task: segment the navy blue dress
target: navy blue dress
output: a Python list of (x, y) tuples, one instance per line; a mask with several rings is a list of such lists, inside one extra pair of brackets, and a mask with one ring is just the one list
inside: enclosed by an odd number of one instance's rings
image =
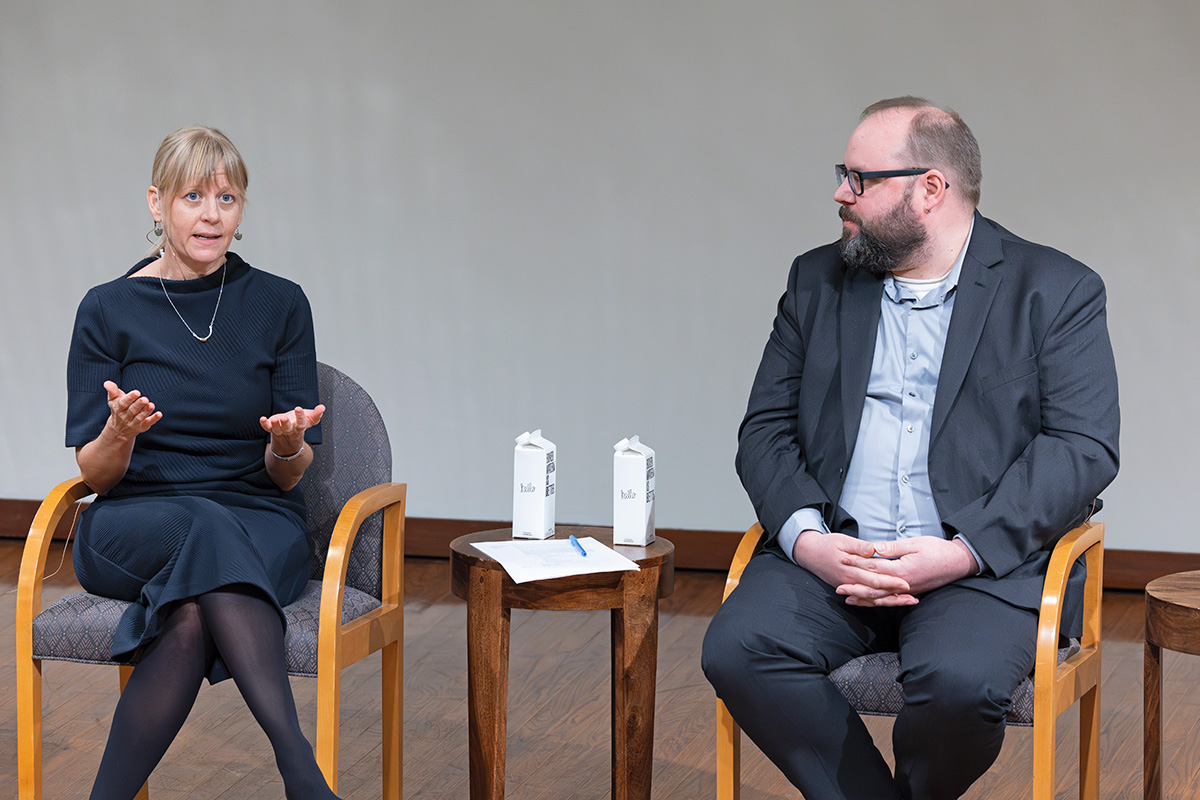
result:
[[(128, 471), (118, 485), (95, 500), (80, 517), (74, 559), (77, 578), (88, 592), (132, 602), (121, 621), (111, 650), (115, 661), (131, 661), (159, 632), (172, 603), (229, 585), (253, 586), (280, 610), (300, 594), (310, 575), (310, 548), (301, 489), (284, 492), (268, 477), (263, 461), (267, 438), (258, 417), (318, 404), (314, 337), (309, 303), (298, 284), (253, 268), (231, 251), (225, 266), (224, 287), (211, 339), (198, 342), (175, 313), (157, 277), (126, 277), (151, 262), (145, 258), (122, 277), (91, 289), (79, 305), (68, 362), (67, 447), (82, 446), (98, 437), (109, 417), (104, 381), (112, 380), (124, 391), (140, 390), (164, 416), (137, 438)], [(193, 330), (204, 335), (221, 291), (222, 269), (189, 281), (165, 281), (166, 292)], [(219, 658), (208, 678), (212, 683), (229, 676)], [(306, 430), (306, 442), (320, 443), (320, 427)]]

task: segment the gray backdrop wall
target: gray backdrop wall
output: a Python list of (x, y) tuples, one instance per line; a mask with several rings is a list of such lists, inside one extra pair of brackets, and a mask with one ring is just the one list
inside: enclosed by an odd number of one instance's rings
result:
[(1023, 236), (1063, 249), (1094, 267), (1106, 279), (1124, 410), (1123, 472), (1105, 496), (1110, 547), (1200, 551), (1191, 527), (1198, 436), (1187, 411), (1200, 383), (1193, 366), (1200, 257), (1197, 157), (1200, 6), (1192, 0), (965, 3), (960, 0), (825, 2), (320, 2), (1, 1), (0, 29), (0, 237), (5, 287), (0, 296), (0, 364), (5, 381), (0, 448), (0, 498), (37, 498), (75, 469), (62, 440), (65, 358), (75, 306), (88, 287), (117, 276), (141, 255), (150, 221), (144, 199), (153, 152), (165, 132), (197, 121), (222, 127), (238, 143), (250, 166), (250, 201), (237, 250), (253, 264), (302, 282), (314, 304), (319, 356), (357, 377), (377, 400), (393, 434), (397, 479), (408, 481), (413, 515), (481, 519), (507, 518), (513, 438), (537, 426), (559, 445), (559, 521), (609, 522), (612, 443), (637, 432), (659, 452), (659, 526), (738, 530), (753, 518), (732, 468), (737, 423), (790, 261), (797, 253), (838, 236), (831, 173), (862, 106), (881, 97), (915, 92), (959, 109), (982, 142), (985, 178), (981, 210)]

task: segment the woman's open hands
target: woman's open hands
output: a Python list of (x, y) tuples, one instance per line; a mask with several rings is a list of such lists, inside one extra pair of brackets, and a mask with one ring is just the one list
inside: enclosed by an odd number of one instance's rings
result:
[(112, 381), (105, 381), (103, 385), (107, 393), (110, 412), (109, 424), (116, 435), (123, 439), (131, 439), (146, 431), (162, 418), (162, 413), (156, 410), (154, 404), (136, 389), (127, 393), (123, 391)]
[(260, 426), (271, 435), (264, 458), (267, 472), (276, 485), (285, 491), (290, 490), (298, 483), (313, 458), (311, 448), (304, 448), (304, 431), (320, 422), (325, 410), (325, 405), (318, 405), (313, 409), (305, 409), (299, 406), (291, 411), (260, 418)]
[(104, 494), (119, 483), (128, 469), (136, 437), (148, 430), (163, 417), (162, 412), (156, 410), (155, 405), (138, 390), (125, 392), (112, 380), (102, 383), (106, 393), (110, 416), (98, 437), (82, 447), (76, 447), (76, 459), (82, 476), (89, 487), (98, 494)]
[(299, 451), (303, 445), (305, 430), (317, 424), (323, 416), (325, 409), (324, 404), (319, 404), (313, 409), (307, 409), (297, 406), (294, 410), (273, 415), (269, 417), (260, 417), (260, 426), (271, 435), (271, 448), (276, 456), (289, 456)]

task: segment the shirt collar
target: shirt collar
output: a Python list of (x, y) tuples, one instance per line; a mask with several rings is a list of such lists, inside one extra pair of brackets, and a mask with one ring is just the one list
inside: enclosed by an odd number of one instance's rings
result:
[(940, 288), (926, 295), (923, 299), (918, 301), (912, 293), (895, 281), (894, 276), (889, 273), (884, 280), (884, 293), (893, 303), (901, 303), (907, 301), (915, 301), (914, 307), (921, 308), (930, 307), (942, 304), (956, 288), (974, 228), (974, 216), (972, 218), (967, 236), (953, 265)]

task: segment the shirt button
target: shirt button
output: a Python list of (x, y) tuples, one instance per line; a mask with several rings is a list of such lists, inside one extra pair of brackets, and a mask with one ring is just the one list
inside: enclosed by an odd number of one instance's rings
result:
[(908, 425), (907, 427), (907, 431), (911, 433), (912, 432), (914, 431), (914, 426), (912, 425)]
[(902, 534), (906, 533), (907, 529), (905, 525), (900, 525), (898, 529), (898, 533)]
[(909, 397), (916, 397), (916, 393), (911, 391), (907, 393)]
[(907, 484), (909, 483), (909, 476), (905, 475), (902, 475), (901, 478), (902, 483)]
[(915, 352), (910, 353), (910, 359), (915, 360), (916, 360), (918, 356), (917, 352), (913, 351)]

